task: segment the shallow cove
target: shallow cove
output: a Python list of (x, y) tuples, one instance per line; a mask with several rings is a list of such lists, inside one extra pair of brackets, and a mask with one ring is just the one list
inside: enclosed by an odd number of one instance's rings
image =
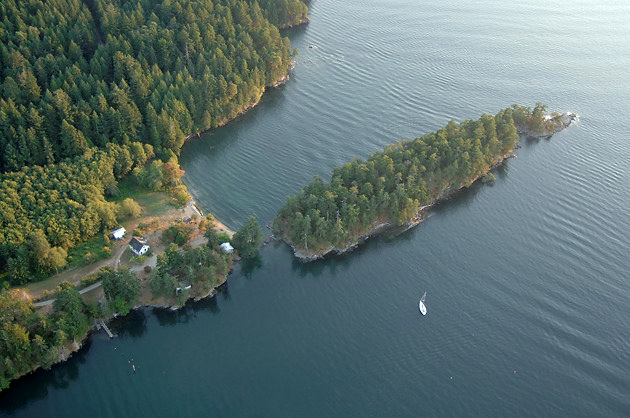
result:
[[(476, 119), (484, 112), (492, 113), (515, 102), (532, 106), (542, 100), (553, 110), (578, 112), (582, 121), (549, 140), (523, 141), (517, 157), (496, 171), (494, 184), (476, 185), (438, 206), (420, 226), (398, 237), (373, 240), (350, 255), (302, 266), (284, 245), (270, 244), (261, 251), (261, 266), (246, 273), (238, 266), (222, 294), (177, 313), (147, 309), (112, 324), (116, 340), (97, 333), (86, 349), (65, 364), (13, 383), (11, 390), (0, 394), (0, 415), (28, 416), (417, 416), (587, 416), (623, 416), (630, 408), (625, 388), (630, 387), (627, 301), (630, 297), (628, 243), (630, 194), (627, 132), (614, 110), (628, 114), (630, 87), (626, 81), (630, 35), (628, 6), (595, 6), (585, 1), (564, 5), (477, 2), (474, 6), (452, 1), (431, 6), (408, 0), (357, 4), (319, 0), (311, 3), (311, 24), (288, 32), (300, 53), (290, 83), (266, 94), (256, 108), (224, 128), (186, 144), (181, 159), (186, 181), (199, 204), (235, 229), (252, 213), (266, 224), (285, 200), (317, 174), (327, 179), (332, 167), (383, 148), (386, 144), (438, 129), (450, 120)], [(427, 317), (418, 314), (418, 298), (427, 290)]]

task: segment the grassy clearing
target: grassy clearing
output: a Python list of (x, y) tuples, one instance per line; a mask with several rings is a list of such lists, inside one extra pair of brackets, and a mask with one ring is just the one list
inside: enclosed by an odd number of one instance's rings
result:
[(74, 248), (69, 249), (67, 261), (68, 261), (67, 267), (71, 269), (74, 268), (84, 266), (109, 257), (111, 256), (111, 247), (106, 245), (103, 236), (96, 236)]
[(46, 295), (46, 291), (52, 292), (64, 281), (69, 281), (63, 273), (61, 274), (52, 276), (46, 279), (40, 281), (34, 282), (29, 283), (23, 286), (24, 290), (35, 299), (43, 298), (42, 300), (47, 298)]
[(127, 198), (133, 199), (143, 208), (141, 217), (152, 216), (156, 216), (174, 208), (178, 208), (182, 206), (169, 194), (165, 192), (148, 191), (140, 187), (132, 176), (128, 176), (118, 182), (118, 188), (119, 194), (115, 197), (109, 200), (115, 202), (120, 202)]
[(130, 175), (129, 175), (119, 181), (117, 187), (118, 191), (118, 195), (114, 197), (107, 199), (114, 202), (119, 202), (127, 198), (131, 198), (136, 199), (137, 196), (147, 192), (143, 189), (137, 184), (135, 179)]
[[(118, 202), (131, 197), (143, 208), (139, 217), (132, 217), (122, 220), (121, 225), (127, 229), (127, 236), (123, 242), (111, 241), (108, 247), (103, 236), (109, 232), (108, 230), (73, 248), (68, 251), (68, 263), (63, 271), (44, 280), (27, 284), (23, 288), (34, 297), (41, 297), (46, 290), (52, 291), (63, 281), (69, 281), (78, 285), (82, 279), (94, 273), (102, 266), (112, 264), (109, 260), (114, 252), (119, 251), (121, 244), (127, 248), (126, 241), (128, 241), (133, 230), (137, 227), (150, 233), (152, 229), (159, 229), (161, 222), (166, 214), (182, 207), (171, 195), (165, 192), (148, 191), (138, 187), (134, 179), (129, 177), (120, 181), (118, 186), (119, 194), (110, 201)], [(120, 263), (124, 264), (129, 263), (130, 252), (125, 251)], [(0, 286), (6, 276), (5, 272), (4, 277), (0, 274)]]
[(180, 208), (183, 206), (176, 202), (168, 193), (162, 192), (146, 192), (142, 193), (138, 193), (134, 198), (140, 205), (143, 209), (141, 217), (150, 217), (159, 215), (175, 208)]
[(97, 288), (92, 290), (81, 295), (84, 302), (89, 303), (98, 303), (99, 299), (100, 299), (104, 296), (104, 292), (101, 286)]

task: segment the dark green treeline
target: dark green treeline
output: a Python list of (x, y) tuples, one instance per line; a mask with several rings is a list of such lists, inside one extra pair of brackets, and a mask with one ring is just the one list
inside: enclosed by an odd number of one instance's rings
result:
[(6, 173), (0, 175), (0, 261), (8, 273), (11, 283), (19, 285), (48, 276), (66, 265), (67, 249), (117, 225), (120, 214), (117, 204), (107, 200), (105, 196), (114, 196), (117, 192), (117, 180), (135, 168), (136, 177), (147, 189), (160, 190), (179, 185), (179, 166), (174, 162), (163, 163), (159, 159), (144, 167), (147, 160), (153, 156), (152, 146), (135, 142), (126, 147), (109, 143), (105, 150), (90, 149), (82, 155), (56, 164), (26, 167), (19, 171)]
[(306, 18), (306, 6), (297, 0), (269, 0), (262, 3), (248, 0), (114, 1), (110, 0), (24, 1), (7, 0), (0, 3), (0, 147), (0, 263), (0, 272), (7, 270), (11, 283), (21, 284), (44, 277), (64, 266), (68, 249), (117, 224), (115, 207), (107, 200), (116, 194), (117, 181), (132, 170), (141, 184), (152, 190), (177, 186), (179, 168), (176, 157), (187, 135), (221, 125), (258, 100), (264, 89), (286, 74), (291, 58), (289, 42), (266, 17), (291, 25)]
[(274, 220), (274, 231), (303, 250), (314, 253), (327, 250), (333, 246), (344, 246), (355, 242), (358, 237), (367, 233), (377, 225), (384, 222), (402, 225), (413, 218), (422, 206), (430, 204), (451, 191), (468, 186), (478, 178), (484, 175), (514, 149), (520, 138), (513, 118), (536, 127), (543, 122), (541, 110), (545, 107), (539, 104), (536, 108), (537, 122), (532, 122), (532, 110), (515, 105), (499, 112), (494, 116), (485, 114), (477, 121), (468, 120), (458, 124), (452, 121), (438, 131), (410, 141), (403, 141), (390, 145), (382, 152), (377, 152), (369, 156), (366, 162), (358, 158), (343, 166), (334, 168), (331, 181), (325, 184), (318, 176), (298, 194), (289, 198)]
[(71, 350), (71, 345), (77, 345), (85, 336), (92, 323), (94, 317), (98, 315), (98, 308), (97, 304), (85, 305), (77, 289), (68, 282), (64, 282), (56, 289), (52, 312), (48, 315), (40, 315), (34, 309), (32, 304), (22, 298), (19, 290), (0, 290), (0, 391), (7, 388), (12, 380), (40, 367), (49, 368), (55, 363), (67, 357)]
[(269, 11), (261, 9), (258, 2), (239, 0), (140, 0), (136, 1), (84, 0), (21, 1), (7, 0), (0, 3), (0, 78), (2, 82), (0, 100), (0, 149), (6, 150), (0, 157), (0, 171), (16, 171), (27, 165), (43, 165), (81, 154), (91, 146), (102, 147), (111, 142), (121, 144), (137, 141), (152, 144), (158, 156), (168, 149), (177, 155), (186, 135), (221, 125), (258, 99), (264, 87), (272, 84), (286, 73), (291, 57), (289, 40), (280, 36), (278, 29), (264, 17), (273, 14), (274, 19), (289, 18), (299, 11), (297, 18), (305, 18), (306, 7), (297, 0), (263, 1)]
[[(280, 28), (284, 28), (298, 25), (308, 21), (307, 16), (308, 9), (305, 3), (297, 0), (257, 0), (264, 13), (265, 16), (271, 23)], [(255, 1), (249, 0), (250, 4)]]

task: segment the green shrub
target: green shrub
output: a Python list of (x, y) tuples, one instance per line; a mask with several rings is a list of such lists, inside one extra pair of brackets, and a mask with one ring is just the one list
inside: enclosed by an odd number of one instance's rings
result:
[(147, 258), (147, 255), (143, 255), (137, 256), (135, 255), (130, 257), (130, 263), (135, 264), (141, 264), (145, 262)]
[(163, 232), (163, 240), (167, 242), (173, 242), (180, 246), (185, 245), (190, 238), (192, 231), (192, 227), (183, 223), (179, 222), (171, 226)]
[(99, 280), (99, 277), (97, 275), (93, 274), (91, 274), (82, 279), (80, 283), (81, 283), (80, 287), (83, 288), (87, 287), (95, 283)]
[(179, 185), (173, 189), (173, 195), (177, 202), (181, 204), (186, 204), (190, 199), (190, 195), (185, 185)]

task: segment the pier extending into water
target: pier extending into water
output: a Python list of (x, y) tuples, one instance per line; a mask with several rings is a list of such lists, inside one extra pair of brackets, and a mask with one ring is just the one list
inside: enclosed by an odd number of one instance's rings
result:
[(97, 328), (99, 329), (102, 327), (108, 335), (110, 339), (114, 337), (114, 335), (110, 330), (102, 319), (99, 319), (97, 323)]

